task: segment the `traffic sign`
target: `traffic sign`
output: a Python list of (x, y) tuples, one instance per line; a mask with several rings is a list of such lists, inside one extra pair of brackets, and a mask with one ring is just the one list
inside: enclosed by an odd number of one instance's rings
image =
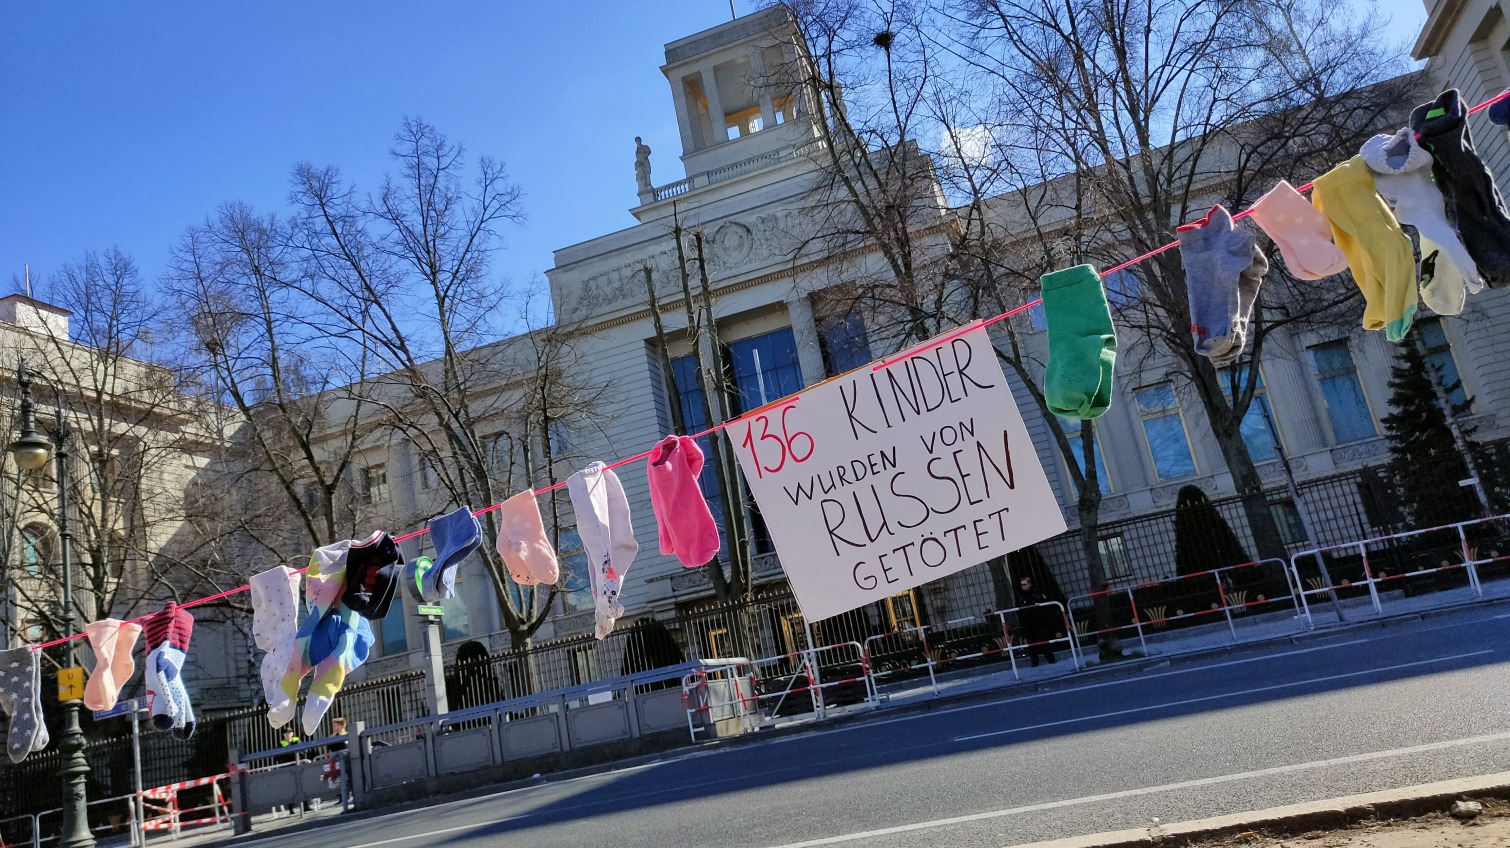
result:
[(106, 710), (93, 711), (94, 720), (102, 720), (130, 714), (134, 712), (145, 712), (148, 708), (149, 702), (146, 696), (117, 702), (114, 706)]
[(444, 611), (443, 607), (439, 605), (418, 605), (417, 610), (418, 614), (429, 616), (442, 616)]
[(80, 700), (83, 696), (84, 684), (84, 670), (80, 667), (59, 668), (57, 681), (58, 685), (58, 697), (60, 701)]

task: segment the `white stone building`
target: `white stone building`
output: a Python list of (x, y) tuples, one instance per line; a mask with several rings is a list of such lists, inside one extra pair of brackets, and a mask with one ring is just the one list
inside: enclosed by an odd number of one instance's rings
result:
[[(557, 322), (575, 328), (588, 381), (603, 386), (604, 426), (570, 436), (573, 456), (609, 461), (645, 450), (671, 430), (670, 405), (680, 400), (694, 431), (702, 422), (695, 396), (670, 397), (661, 377), (644, 274), (650, 269), (673, 358), (689, 354), (674, 231), (677, 226), (703, 233), (720, 336), (734, 376), (737, 414), (888, 353), (855, 317), (824, 322), (821, 291), (835, 282), (831, 259), (804, 241), (810, 197), (819, 169), (813, 157), (821, 136), (805, 94), (751, 81), (780, 78), (775, 69), (796, 59), (791, 40), (771, 36), (785, 25), (780, 9), (770, 9), (667, 44), (664, 67), (680, 129), (684, 177), (657, 185), (641, 164), (631, 227), (558, 250), (548, 276)], [(1132, 354), (1120, 357), (1114, 406), (1098, 423), (1104, 475), (1102, 558), (1114, 583), (1172, 575), (1173, 550), (1166, 537), (1148, 543), (1137, 518), (1170, 510), (1180, 486), (1196, 484), (1216, 499), (1233, 494), (1231, 478), (1198, 404), (1170, 376)], [(1272, 411), (1282, 445), (1303, 485), (1385, 462), (1388, 456), (1379, 419), (1386, 414), (1391, 347), (1380, 333), (1341, 329), (1295, 332), (1272, 338), (1263, 361), (1259, 404)], [(1510, 437), (1510, 294), (1498, 290), (1474, 297), (1461, 317), (1420, 317), (1434, 363), (1462, 379), (1480, 443)], [(1510, 78), (1504, 55), (1510, 28), (1496, 2), (1439, 0), (1417, 49), (1436, 77), (1461, 88), (1470, 102), (1499, 91)], [(707, 577), (659, 554), (644, 471), (638, 462), (620, 471), (632, 507), (641, 551), (626, 581), (623, 600), (630, 616), (692, 611), (712, 603)], [(980, 613), (984, 566), (894, 599), (870, 615), (878, 628)], [(1325, 499), (1309, 505), (1323, 544), (1367, 536), (1380, 526), (1355, 478), (1337, 478)], [(472, 588), (486, 577), (474, 562), (464, 574), (464, 592), (448, 611), (447, 642), (479, 640), (495, 651), (508, 647), (491, 593)], [(1291, 549), (1307, 547), (1282, 483), (1275, 443), (1256, 409), (1244, 431), (1265, 482), (1276, 486), (1272, 507)], [(372, 677), (418, 665), (419, 625), (409, 613), (397, 612), (380, 626), (380, 655), (365, 670)], [(1067, 519), (1074, 525), (1076, 492), (1030, 400), (1019, 391), (1019, 400)], [(536, 642), (578, 637), (591, 630), (591, 613), (578, 594), (567, 593)], [(418, 476), (414, 459), (373, 457), (402, 512), (413, 507)], [(1510, 185), (1510, 146), (1503, 131), (1477, 117), (1473, 129), (1503, 185)], [(1070, 593), (1086, 591), (1074, 543), (1043, 547), (1062, 584)], [(756, 576), (769, 587), (781, 582), (780, 566), (759, 539)], [(609, 673), (584, 641), (574, 676)], [(782, 623), (790, 649), (802, 638), (803, 624), (791, 606)], [(1045, 349), (1040, 315), (1029, 313), (1020, 323), (1034, 346)], [(678, 358), (672, 365), (682, 386), (692, 384), (690, 360)], [(685, 649), (717, 652), (716, 636)], [(652, 160), (665, 174), (666, 150)]]

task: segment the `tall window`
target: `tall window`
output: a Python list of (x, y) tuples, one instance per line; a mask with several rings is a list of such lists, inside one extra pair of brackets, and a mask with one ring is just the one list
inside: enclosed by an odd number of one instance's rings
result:
[(1039, 303), (1027, 309), (1026, 314), (1028, 318), (1030, 328), (1032, 332), (1042, 332), (1046, 331), (1047, 325), (1046, 316), (1042, 304)]
[(734, 342), (728, 347), (734, 380), (734, 414), (740, 414), (798, 391), (803, 387), (794, 336), (790, 327), (772, 332)]
[(1270, 510), (1280, 531), (1282, 541), (1287, 547), (1307, 542), (1309, 539), (1297, 508), (1293, 501), (1288, 499), (1270, 503)]
[(1441, 317), (1431, 317), (1414, 323), (1424, 344), (1427, 361), (1435, 367), (1442, 386), (1446, 392), (1449, 401), (1455, 408), (1464, 405), (1468, 400), (1462, 384), (1459, 371)]
[(1340, 340), (1310, 347), (1311, 356), (1335, 439), (1340, 444), (1372, 438), (1377, 434), (1376, 425), (1362, 388), (1347, 340)]
[[(1086, 468), (1082, 437), (1082, 424), (1081, 420), (1059, 417), (1059, 421), (1064, 432), (1069, 441), (1075, 463), (1083, 474)], [(1109, 474), (1104, 463), (1104, 452), (1101, 448), (1101, 443), (1099, 431), (1093, 436), (1095, 444), (1095, 460), (1099, 490), (1104, 494), (1113, 490)], [(1075, 480), (1072, 475), (1071, 480), (1072, 486)], [(1075, 492), (1078, 496), (1078, 485)]]
[(433, 490), (439, 486), (439, 475), (434, 460), (426, 454), (419, 457), (420, 485), (423, 490)]
[[(1256, 384), (1251, 401), (1240, 424), (1240, 434), (1253, 460), (1261, 462), (1276, 458), (1278, 454), (1277, 445), (1265, 414), (1271, 412), (1261, 372), (1255, 378)], [(1238, 365), (1220, 370), (1219, 377), (1227, 401), (1232, 402), (1234, 386), (1241, 391), (1247, 378), (1246, 368)]]
[[(703, 410), (704, 390), (695, 355), (687, 355), (672, 360), (672, 373), (678, 395), (683, 421), (688, 433), (700, 432), (709, 426), (709, 421)], [(704, 466), (699, 476), (699, 485), (721, 535), (724, 527), (723, 502), (711, 453), (712, 445), (710, 437), (704, 436), (696, 440), (705, 457)]]
[(1134, 303), (1140, 295), (1140, 283), (1138, 279), (1130, 269), (1123, 269), (1108, 275), (1103, 279), (1103, 283), (1109, 304), (1114, 307), (1123, 307)]
[(405, 606), (402, 597), (395, 597), (387, 613), (379, 624), (382, 656), (393, 656), (409, 651), (405, 618)]
[[(793, 333), (789, 328), (738, 341), (727, 346), (728, 369), (732, 372), (732, 414), (737, 415), (801, 390), (802, 382)], [(709, 423), (703, 413), (703, 389), (695, 357), (690, 355), (673, 359), (672, 367), (685, 425), (690, 433), (706, 429)], [(723, 501), (718, 490), (714, 462), (708, 461), (699, 478), (700, 487), (721, 533), (724, 527)], [(752, 547), (756, 553), (765, 553), (773, 549), (758, 509), (751, 505), (750, 517)], [(697, 440), (705, 455), (711, 457), (712, 444), (707, 436)]]
[(562, 597), (563, 609), (567, 612), (575, 612), (593, 608), (593, 600), (588, 558), (581, 540), (579, 531), (575, 528), (561, 531), (559, 545), (559, 561), (563, 588)]
[(1130, 562), (1124, 544), (1122, 535), (1118, 534), (1104, 537), (1098, 539), (1098, 548), (1103, 570), (1103, 575), (1107, 580), (1126, 578), (1131, 574)]
[(380, 503), (388, 501), (390, 494), (386, 466), (380, 464), (367, 467), (363, 471), (363, 486), (367, 503)]
[(22, 566), (26, 572), (34, 574), (40, 573), (50, 554), (46, 529), (36, 525), (31, 525), (23, 528), (21, 532), (21, 542)]
[(1157, 474), (1160, 479), (1176, 479), (1196, 474), (1196, 465), (1172, 383), (1162, 383), (1135, 391), (1136, 402)]
[(455, 591), (453, 596), (442, 601), (443, 613), (442, 623), (443, 637), (447, 641), (467, 637), (470, 633), (470, 627), (465, 588), (466, 578), (458, 572), (455, 579)]
[(550, 422), (549, 433), (549, 450), (552, 457), (563, 457), (572, 451), (572, 438), (568, 427), (564, 422), (558, 420)]
[(827, 374), (833, 376), (861, 367), (871, 361), (872, 357), (864, 325), (861, 319), (852, 312), (825, 318), (818, 320), (819, 344)]
[[(739, 415), (796, 392), (802, 388), (802, 379), (793, 333), (790, 327), (735, 342), (728, 346), (734, 380), (734, 414)], [(751, 503), (749, 510), (751, 547), (755, 553), (769, 553), (774, 547), (758, 506)]]

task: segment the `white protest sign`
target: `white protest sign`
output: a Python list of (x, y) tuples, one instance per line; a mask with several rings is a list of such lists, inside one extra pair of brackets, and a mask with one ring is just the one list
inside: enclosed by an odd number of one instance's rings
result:
[(978, 564), (1066, 531), (1066, 524), (983, 326), (976, 323), (893, 356), (885, 367), (866, 366), (747, 415), (726, 429), (803, 613), (809, 621), (822, 620)]

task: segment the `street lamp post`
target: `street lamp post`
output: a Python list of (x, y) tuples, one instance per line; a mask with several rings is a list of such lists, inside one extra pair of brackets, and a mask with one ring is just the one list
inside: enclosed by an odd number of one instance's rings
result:
[[(37, 431), (31, 392), (31, 375), (23, 359), (18, 368), (18, 382), (20, 389), (20, 436), (10, 445), (9, 450), (22, 470), (35, 471), (44, 467), (51, 456), (57, 461), (58, 514), (57, 519), (63, 577), (63, 630), (66, 635), (74, 634), (74, 605), (68, 503), (69, 477), (69, 425), (59, 409), (52, 442)], [(60, 773), (63, 783), (61, 848), (91, 848), (96, 844), (87, 823), (87, 777), (91, 769), (85, 756), (86, 741), (80, 724), (78, 699), (63, 702), (65, 722), (59, 747), (63, 755), (63, 763)], [(66, 667), (74, 667), (77, 663), (74, 641), (64, 642)]]

